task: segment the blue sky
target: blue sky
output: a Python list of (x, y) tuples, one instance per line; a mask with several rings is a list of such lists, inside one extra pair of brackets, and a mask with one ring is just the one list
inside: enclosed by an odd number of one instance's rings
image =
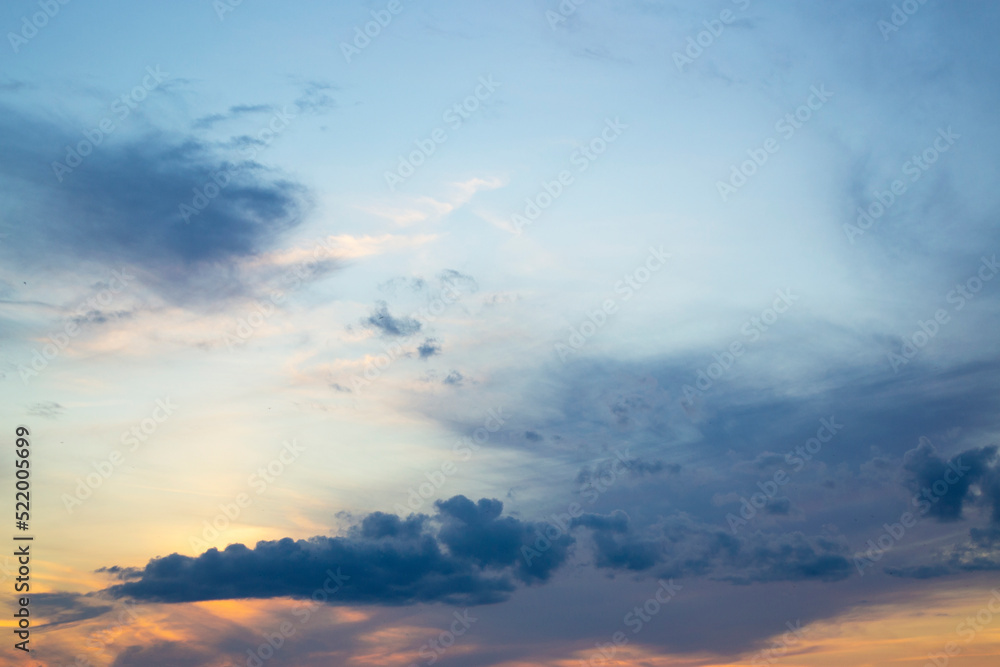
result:
[[(31, 658), (45, 665), (69, 664), (82, 650), (98, 665), (244, 665), (283, 621), (299, 629), (261, 662), (278, 665), (568, 665), (590, 660), (599, 642), (617, 645), (593, 664), (707, 665), (760, 664), (792, 623), (807, 628), (773, 660), (790, 665), (920, 664), (951, 640), (962, 617), (988, 604), (1000, 560), (1000, 477), (996, 421), (997, 225), (997, 9), (980, 3), (610, 1), (263, 3), (9, 2), (0, 12), (6, 38), (0, 86), (0, 423), (34, 429), (40, 626)], [(963, 646), (965, 665), (991, 664), (1000, 650), (1000, 632), (985, 622)], [(467, 630), (439, 652), (427, 646), (456, 623)], [(657, 611), (636, 630), (629, 611), (651, 599)], [(96, 632), (106, 646), (80, 648)], [(133, 600), (139, 612), (115, 621)]]

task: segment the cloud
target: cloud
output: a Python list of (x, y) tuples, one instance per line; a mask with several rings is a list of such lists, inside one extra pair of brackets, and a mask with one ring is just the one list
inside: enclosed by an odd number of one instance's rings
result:
[(74, 623), (100, 616), (114, 609), (113, 604), (107, 600), (100, 600), (95, 597), (73, 593), (53, 592), (55, 593), (41, 593), (32, 595), (31, 600), (33, 613), (46, 620), (42, 627)]
[(890, 575), (903, 578), (927, 579), (965, 572), (1000, 570), (1000, 448), (993, 446), (981, 447), (964, 451), (947, 460), (938, 455), (933, 444), (925, 437), (915, 449), (906, 452), (904, 468), (912, 476), (908, 484), (927, 507), (926, 514), (942, 522), (955, 522), (965, 519), (965, 508), (978, 505), (990, 510), (989, 522), (985, 528), (971, 527), (968, 540), (947, 546), (933, 554), (926, 562), (913, 565), (889, 566), (883, 569)]
[(708, 576), (718, 580), (741, 585), (764, 582), (813, 580), (836, 581), (849, 577), (853, 568), (847, 557), (846, 543), (823, 537), (808, 537), (799, 532), (775, 535), (759, 532), (744, 538), (738, 538), (729, 531), (704, 523), (684, 514), (677, 513), (642, 531), (633, 530), (626, 514), (618, 512), (606, 516), (586, 514), (573, 522), (592, 530), (595, 544), (595, 563), (598, 568), (639, 572), (656, 569), (658, 576), (681, 578), (695, 576)]
[(28, 416), (35, 416), (47, 419), (56, 419), (65, 411), (64, 407), (58, 403), (49, 401), (47, 402), (39, 402), (32, 405), (25, 411)]
[[(970, 488), (985, 478), (991, 478), (995, 473), (995, 464), (997, 457), (997, 447), (987, 447), (964, 451), (947, 461), (936, 455), (934, 445), (927, 439), (923, 437), (917, 447), (907, 452), (904, 457), (904, 469), (913, 475), (909, 483), (915, 494), (935, 499), (930, 504), (927, 514), (941, 521), (957, 521), (963, 519), (963, 507), (970, 496)], [(1000, 497), (993, 497), (994, 523), (1000, 518)], [(944, 486), (943, 494), (936, 491)]]
[(423, 324), (414, 318), (408, 316), (394, 317), (389, 313), (387, 303), (380, 300), (371, 314), (363, 320), (362, 324), (379, 331), (385, 336), (394, 337), (404, 337), (413, 335), (421, 330)]
[(555, 539), (550, 547), (539, 557), (528, 559), (522, 557), (521, 547), (536, 541), (538, 534), (538, 526), (509, 517), (500, 518), (503, 505), (498, 499), (481, 499), (475, 504), (463, 496), (457, 496), (445, 501), (437, 501), (436, 506), (445, 520), (439, 536), (451, 554), (471, 560), (481, 566), (508, 566), (515, 564), (514, 572), (522, 581), (547, 580), (555, 568), (564, 561), (574, 540), (564, 535)]
[(180, 642), (158, 642), (147, 645), (132, 645), (125, 648), (116, 658), (111, 667), (148, 667), (152, 665), (169, 665), (173, 667), (201, 667), (207, 664), (213, 657)]
[(428, 338), (417, 348), (420, 358), (425, 359), (440, 354), (442, 348), (435, 338)]
[(122, 569), (116, 574), (125, 581), (107, 590), (112, 596), (171, 603), (204, 600), (309, 596), (323, 585), (340, 587), (327, 600), (332, 605), (360, 604), (405, 605), (421, 602), (441, 602), (458, 605), (489, 604), (505, 600), (520, 582), (544, 582), (566, 558), (573, 539), (566, 537), (556, 542), (557, 546), (529, 565), (521, 554), (521, 547), (535, 540), (539, 525), (501, 516), (503, 505), (499, 500), (481, 499), (477, 504), (460, 495), (437, 503), (437, 516), (414, 515), (404, 518), (375, 511), (340, 537), (315, 537), (305, 540), (260, 541), (253, 549), (234, 543), (222, 551), (212, 548), (196, 558), (175, 554), (153, 559), (141, 570)]
[(232, 105), (226, 113), (217, 113), (202, 117), (194, 122), (193, 127), (197, 129), (204, 129), (209, 128), (220, 122), (232, 120), (248, 115), (273, 111), (275, 107), (268, 105), (259, 104), (257, 105)]
[(987, 529), (970, 529), (970, 537), (967, 541), (947, 547), (937, 552), (926, 563), (883, 568), (887, 574), (901, 578), (927, 579), (959, 574), (963, 572), (996, 571), (1000, 570), (1000, 528), (994, 526)]
[[(139, 137), (108, 136), (68, 172), (54, 173), (53, 163), (66, 161), (68, 149), (84, 143), (84, 136), (74, 129), (5, 107), (0, 108), (0, 149), (6, 157), (0, 168), (1, 215), (18, 222), (20, 234), (0, 248), (15, 262), (58, 261), (71, 267), (93, 263), (115, 266), (129, 265), (139, 272), (146, 283), (174, 302), (210, 302), (245, 290), (233, 267), (236, 262), (267, 251), (281, 236), (299, 225), (311, 203), (306, 188), (257, 163), (187, 134), (151, 130)], [(190, 207), (187, 220), (182, 206)]]
[(330, 95), (331, 91), (340, 90), (337, 86), (324, 82), (312, 80), (304, 82), (300, 96), (294, 102), (295, 106), (304, 112), (318, 114), (325, 113), (338, 107), (337, 101)]
[(438, 279), (442, 286), (452, 287), (461, 292), (476, 293), (479, 288), (477, 281), (471, 276), (452, 269), (448, 269), (438, 274)]

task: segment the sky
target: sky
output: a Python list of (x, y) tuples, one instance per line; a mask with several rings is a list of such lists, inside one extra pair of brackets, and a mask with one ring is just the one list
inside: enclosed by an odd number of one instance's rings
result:
[[(0, 469), (6, 496), (14, 504), (17, 426), (30, 432), (30, 501), (30, 547), (30, 590), (17, 593), (17, 541), (0, 555), (1, 665), (131, 667), (417, 667), (719, 667), (731, 665), (985, 667), (1000, 657), (1000, 427), (998, 105), (1000, 7), (988, 2), (725, 0), (312, 1), (212, 0), (166, 3), (10, 0), (0, 17), (0, 429), (11, 450)], [(23, 595), (29, 594), (30, 638), (16, 635)]]

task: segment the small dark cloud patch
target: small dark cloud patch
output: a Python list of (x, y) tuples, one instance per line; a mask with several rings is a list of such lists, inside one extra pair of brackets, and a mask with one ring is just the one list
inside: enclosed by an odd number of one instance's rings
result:
[(479, 288), (477, 281), (473, 277), (455, 270), (449, 269), (438, 274), (438, 279), (442, 285), (452, 287), (461, 292), (476, 293)]
[(409, 316), (395, 317), (389, 313), (387, 302), (381, 301), (376, 303), (376, 305), (371, 314), (361, 322), (364, 326), (380, 331), (382, 335), (390, 337), (403, 337), (412, 335), (420, 331), (423, 325), (417, 320)]
[(93, 324), (102, 325), (113, 321), (115, 322), (132, 318), (135, 312), (122, 310), (112, 311), (91, 310), (81, 315), (71, 318), (71, 321), (78, 326), (83, 326), (87, 324)]
[(232, 105), (227, 112), (223, 113), (210, 114), (195, 121), (193, 126), (197, 129), (206, 129), (211, 127), (220, 122), (235, 120), (244, 116), (269, 112), (274, 110), (273, 106), (264, 104), (250, 105)]
[(667, 463), (659, 459), (650, 460), (639, 457), (635, 457), (625, 451), (616, 453), (614, 457), (606, 458), (580, 469), (577, 474), (575, 480), (579, 484), (594, 486), (600, 489), (613, 483), (625, 475), (640, 477), (647, 475), (655, 475), (665, 471), (675, 475), (681, 471), (681, 465), (674, 463)]
[(50, 402), (39, 402), (32, 405), (25, 411), (28, 416), (34, 416), (49, 419), (57, 419), (66, 409), (59, 403), (48, 401)]
[(791, 510), (791, 500), (785, 496), (780, 498), (773, 498), (768, 501), (764, 508), (766, 514), (779, 516), (788, 516)]
[(337, 108), (338, 104), (331, 92), (338, 90), (337, 86), (324, 82), (311, 80), (304, 83), (301, 93), (294, 102), (295, 106), (304, 113), (323, 114)]
[(428, 338), (417, 348), (420, 359), (425, 359), (441, 354), (441, 346), (435, 338)]
[(586, 513), (572, 520), (571, 526), (576, 527), (580, 526), (592, 529), (598, 531), (604, 531), (622, 533), (627, 532), (629, 528), (629, 518), (627, 514), (621, 510), (617, 510), (608, 515), (603, 515), (591, 513)]
[(446, 377), (443, 381), (444, 384), (455, 386), (461, 386), (464, 381), (464, 377), (461, 373), (456, 370), (452, 370)]

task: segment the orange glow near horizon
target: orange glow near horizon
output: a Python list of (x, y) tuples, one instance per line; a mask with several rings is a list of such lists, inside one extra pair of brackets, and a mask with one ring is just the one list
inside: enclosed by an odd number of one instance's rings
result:
[[(925, 667), (931, 654), (939, 658), (936, 667), (994, 667), (1000, 654), (1000, 594), (978, 589), (974, 592), (936, 591), (912, 601), (859, 607), (833, 618), (805, 626), (799, 638), (782, 647), (780, 635), (733, 659), (707, 654), (667, 654), (649, 644), (628, 643), (603, 659), (592, 646), (545, 647), (544, 654), (562, 653), (566, 658), (504, 662), (496, 667), (672, 667), (735, 667), (739, 665), (778, 665), (786, 667)], [(289, 638), (286, 650), (296, 651), (296, 643), (308, 635), (310, 645), (333, 629), (373, 620), (373, 612), (346, 607), (316, 606), (306, 624), (292, 612), (308, 604), (299, 600), (279, 599), (271, 600), (225, 600), (172, 605), (139, 605), (130, 613), (128, 607), (117, 603), (111, 612), (92, 618), (46, 626), (38, 624), (32, 636), (33, 650), (28, 663), (6, 650), (1, 665), (37, 664), (54, 667), (71, 664), (81, 655), (96, 667), (106, 667), (130, 647), (146, 647), (172, 642), (210, 652), (219, 637), (239, 638), (249, 649), (259, 643), (263, 634), (287, 621), (303, 632)], [(354, 649), (350, 654), (334, 652), (304, 656), (301, 664), (311, 667), (331, 658), (348, 665), (403, 667), (424, 661), (419, 655), (419, 645), (438, 630), (409, 623), (357, 628)], [(458, 643), (445, 653), (450, 656), (474, 654), (485, 646), (480, 635), (475, 642)], [(218, 655), (220, 665), (245, 664), (246, 656), (238, 654)]]

